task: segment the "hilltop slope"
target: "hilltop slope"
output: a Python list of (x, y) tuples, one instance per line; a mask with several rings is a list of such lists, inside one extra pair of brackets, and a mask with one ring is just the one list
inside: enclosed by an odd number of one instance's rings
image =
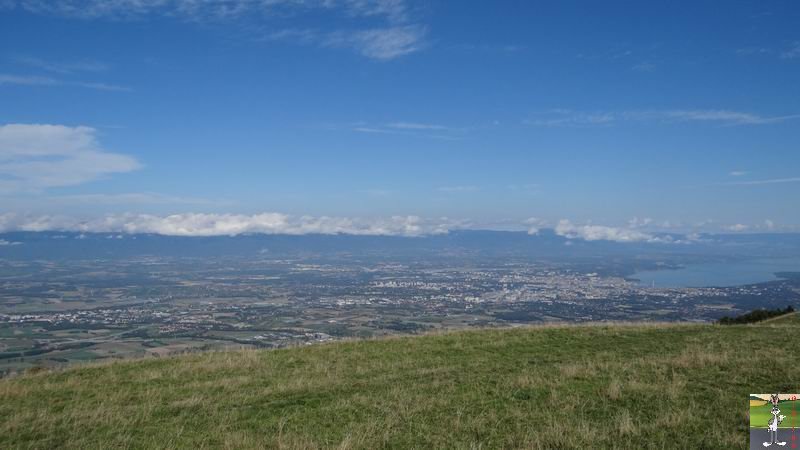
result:
[(748, 437), (748, 394), (755, 392), (797, 392), (800, 368), (796, 361), (798, 323), (791, 321), (752, 326), (666, 325), (568, 326), (469, 331), (429, 336), (346, 342), (270, 351), (236, 351), (114, 363), (25, 376), (0, 381), (0, 448), (261, 448), (502, 447), (565, 448), (575, 447), (696, 448), (700, 442), (711, 448), (745, 448)]

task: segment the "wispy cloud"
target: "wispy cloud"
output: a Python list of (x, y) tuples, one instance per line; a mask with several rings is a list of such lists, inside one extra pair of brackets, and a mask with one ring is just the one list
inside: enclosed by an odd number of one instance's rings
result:
[(727, 182), (717, 183), (717, 185), (741, 186), (764, 185), (774, 184), (795, 183), (800, 182), (800, 177), (791, 177), (787, 178), (781, 178), (769, 179), (757, 180), (745, 181)]
[[(351, 124), (345, 128), (355, 132), (371, 134), (380, 134), (404, 136), (443, 140), (460, 140), (469, 128), (456, 128), (443, 125), (419, 122), (401, 121), (379, 124), (369, 124), (363, 121)], [(330, 129), (342, 129), (342, 126), (331, 126)]]
[(736, 53), (740, 55), (762, 55), (774, 53), (771, 49), (763, 47), (755, 46), (749, 46), (741, 48), (736, 50)]
[(641, 62), (632, 66), (632, 70), (640, 72), (651, 72), (655, 71), (656, 67), (657, 67), (656, 64), (648, 62), (644, 61), (646, 62)]
[(730, 172), (729, 171), (729, 175), (735, 177), (739, 177), (747, 175), (748, 173), (747, 171), (735, 170)]
[(782, 59), (786, 59), (788, 60), (800, 58), (800, 41), (794, 41), (782, 49), (774, 47), (770, 48), (761, 46), (749, 46), (737, 49), (736, 53), (740, 55), (750, 56), (755, 55), (761, 55), (776, 56)]
[(747, 225), (741, 224), (736, 224), (728, 226), (726, 228), (727, 231), (738, 232), (742, 232), (747, 231), (751, 228)]
[(613, 48), (605, 48), (599, 51), (592, 51), (580, 53), (576, 55), (576, 58), (583, 60), (590, 60), (610, 61), (626, 59), (631, 57), (634, 55), (634, 51), (629, 48), (623, 47), (617, 47)]
[(142, 166), (130, 156), (109, 152), (102, 148), (96, 138), (96, 130), (89, 127), (71, 127), (60, 125), (22, 124), (8, 124), (0, 126), (0, 192), (27, 191), (36, 191), (53, 187), (78, 185), (114, 173), (130, 172)]
[(377, 128), (361, 126), (357, 126), (351, 129), (357, 132), (364, 133), (387, 134), (398, 134), (399, 132), (392, 130)]
[(777, 116), (765, 116), (752, 113), (727, 110), (644, 110), (613, 112), (588, 112), (565, 109), (555, 109), (545, 112), (537, 113), (531, 118), (524, 120), (523, 123), (534, 126), (553, 127), (573, 127), (606, 126), (623, 122), (653, 122), (668, 123), (705, 122), (726, 126), (749, 125), (765, 125), (800, 119), (800, 114), (796, 114)]
[(299, 45), (319, 45), (323, 47), (338, 48), (349, 48), (366, 57), (374, 59), (387, 61), (418, 51), (424, 47), (424, 39), (427, 32), (426, 28), (419, 25), (401, 25), (359, 30), (348, 29), (330, 32), (312, 29), (295, 29), (289, 28), (276, 31), (270, 31), (261, 35), (257, 40), (277, 42), (286, 42)]
[(272, 41), (279, 41), (290, 42), (295, 44), (306, 45), (314, 44), (322, 39), (320, 31), (312, 29), (286, 28), (275, 31), (271, 30), (263, 33), (255, 40), (271, 42)]
[(601, 112), (584, 112), (565, 109), (556, 109), (545, 112), (536, 113), (533, 118), (524, 120), (523, 123), (528, 125), (544, 127), (573, 127), (609, 125), (617, 120), (616, 114)]
[(109, 65), (96, 61), (87, 61), (89, 60), (68, 62), (60, 61), (48, 61), (43, 59), (32, 57), (19, 57), (14, 60), (20, 64), (58, 74), (71, 74), (79, 72), (101, 72), (109, 69)]
[(781, 58), (786, 59), (793, 59), (800, 58), (800, 41), (795, 41), (790, 48), (780, 53)]
[(752, 113), (727, 110), (667, 110), (663, 111), (637, 111), (625, 113), (631, 119), (644, 120), (651, 119), (667, 121), (690, 122), (714, 122), (729, 125), (760, 125), (781, 122), (789, 120), (800, 119), (800, 114), (796, 114), (779, 116), (764, 116)]
[(398, 21), (407, 18), (408, 8), (403, 0), (314, 0), (308, 1), (286, 0), (94, 0), (17, 0), (10, 5), (35, 13), (89, 19), (108, 18), (121, 20), (155, 15), (173, 17), (195, 22), (228, 20), (249, 15), (276, 16), (297, 13), (299, 9), (311, 9), (340, 11), (347, 15), (357, 17), (383, 17)]
[(649, 226), (653, 224), (653, 219), (648, 217), (638, 218), (640, 217), (634, 217), (628, 221), (628, 227), (633, 229), (638, 228), (644, 228)]
[(73, 86), (91, 89), (107, 91), (129, 92), (133, 90), (129, 87), (99, 82), (62, 82), (63, 85), (68, 86)]
[(426, 29), (417, 25), (409, 25), (384, 28), (378, 28), (360, 31), (335, 32), (327, 36), (323, 41), (324, 46), (351, 48), (364, 56), (380, 60), (389, 60), (418, 51), (422, 48)]
[(28, 75), (23, 76), (6, 74), (0, 74), (0, 86), (5, 85), (43, 86), (52, 86), (60, 84), (57, 80), (47, 77)]
[(387, 127), (399, 129), (404, 130), (446, 130), (449, 128), (441, 125), (419, 123), (407, 122), (394, 122), (387, 124)]
[(446, 48), (456, 51), (474, 53), (495, 53), (511, 55), (521, 52), (527, 49), (526, 45), (508, 44), (503, 45), (491, 44), (487, 44), (460, 44), (452, 45)]
[[(12, 6), (32, 13), (90, 20), (126, 20), (162, 17), (194, 23), (234, 24), (238, 30), (259, 30), (250, 38), (266, 41), (277, 41), (308, 45), (312, 44), (326, 47), (349, 48), (366, 57), (386, 61), (423, 49), (427, 28), (412, 21), (411, 9), (404, 0), (175, 0), (50, 0), (17, 0)], [(297, 18), (307, 14), (326, 14), (330, 17), (320, 29), (292, 27)], [(33, 60), (40, 68), (53, 71), (75, 71), (92, 67), (88, 65), (62, 64)]]
[(477, 186), (469, 185), (459, 185), (455, 186), (443, 186), (436, 189), (441, 192), (448, 193), (462, 193), (475, 192), (481, 189)]
[(73, 81), (57, 79), (35, 75), (24, 75), (0, 74), (0, 86), (5, 85), (38, 86), (58, 86), (75, 87), (98, 90), (127, 92), (132, 90), (128, 87), (98, 82), (93, 82)]

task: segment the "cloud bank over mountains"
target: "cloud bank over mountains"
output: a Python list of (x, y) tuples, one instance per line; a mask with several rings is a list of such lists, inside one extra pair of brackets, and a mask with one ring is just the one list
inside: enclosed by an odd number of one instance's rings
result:
[(15, 231), (59, 231), (138, 234), (149, 233), (173, 236), (232, 236), (251, 233), (299, 235), (308, 234), (348, 234), (352, 235), (419, 236), (447, 233), (451, 229), (459, 227), (459, 222), (446, 219), (426, 220), (416, 216), (394, 216), (386, 218), (366, 219), (320, 216), (295, 216), (272, 212), (251, 215), (237, 214), (213, 214), (191, 213), (162, 216), (146, 214), (127, 214), (109, 215), (99, 218), (84, 220), (66, 216), (29, 216), (12, 213), (0, 214), (0, 232)]
[(586, 225), (576, 225), (567, 220), (563, 219), (558, 222), (554, 230), (557, 234), (568, 239), (582, 239), (588, 241), (596, 241), (601, 240), (619, 242), (637, 242), (660, 243), (671, 243), (676, 241), (668, 236), (659, 236), (630, 227), (614, 227), (588, 224)]
[[(393, 236), (416, 237), (445, 234), (455, 230), (476, 229), (470, 222), (445, 218), (428, 219), (415, 216), (395, 216), (380, 218), (358, 218), (302, 215), (298, 216), (272, 212), (250, 215), (238, 214), (185, 213), (162, 216), (149, 214), (112, 214), (90, 219), (80, 219), (68, 216), (46, 215), (35, 216), (13, 213), (0, 214), (0, 232), (23, 231), (39, 232), (44, 231), (55, 231), (89, 233), (155, 234), (171, 236), (234, 236), (244, 234), (278, 234), (295, 235), (318, 234), (339, 234), (369, 236)], [(589, 241), (610, 241), (624, 243), (686, 243), (669, 235), (646, 232), (629, 227), (616, 227), (596, 225), (576, 225), (568, 220), (560, 220), (552, 230), (556, 235), (572, 240), (577, 239)], [(523, 223), (530, 227), (528, 234), (537, 235), (548, 226), (546, 221), (539, 219), (529, 219)]]

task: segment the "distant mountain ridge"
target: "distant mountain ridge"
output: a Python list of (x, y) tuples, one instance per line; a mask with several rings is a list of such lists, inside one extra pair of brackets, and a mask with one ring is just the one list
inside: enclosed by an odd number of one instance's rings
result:
[[(638, 254), (735, 255), (749, 256), (790, 257), (800, 254), (800, 234), (703, 235), (700, 240), (686, 244), (664, 243), (593, 241), (569, 238), (556, 234), (553, 230), (545, 229), (534, 235), (523, 232), (476, 230), (458, 230), (445, 234), (416, 237), (311, 234), (292, 235), (245, 234), (236, 236), (186, 237), (145, 234), (51, 232), (10, 232), (0, 234), (0, 239), (8, 244), (0, 246), (0, 258), (22, 259), (97, 258), (123, 258), (148, 255), (186, 257), (250, 256), (268, 255), (278, 257), (287, 255), (353, 253), (365, 256), (395, 255), (400, 256), (453, 257), (475, 255), (487, 256), (552, 257), (564, 257), (633, 256)], [(677, 240), (685, 238), (676, 234), (662, 234)]]

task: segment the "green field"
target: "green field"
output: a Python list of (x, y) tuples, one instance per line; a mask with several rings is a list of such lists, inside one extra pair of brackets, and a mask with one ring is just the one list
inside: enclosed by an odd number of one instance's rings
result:
[(796, 361), (799, 338), (793, 325), (759, 325), (642, 325), (541, 327), (463, 331), (429, 336), (343, 342), (269, 351), (217, 352), (109, 363), (0, 380), (0, 448), (382, 448), (745, 448), (748, 442), (749, 412), (748, 395), (753, 392), (797, 392), (800, 368)]

